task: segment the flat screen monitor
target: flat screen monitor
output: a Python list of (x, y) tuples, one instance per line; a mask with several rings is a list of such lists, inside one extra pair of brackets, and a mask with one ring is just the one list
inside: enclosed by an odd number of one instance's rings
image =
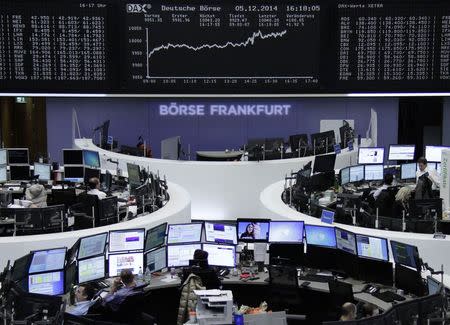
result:
[(81, 238), (78, 251), (78, 259), (82, 259), (98, 255), (105, 253), (105, 249), (108, 233), (104, 232), (106, 233), (102, 233), (86, 237)]
[(140, 169), (139, 165), (127, 163), (128, 181), (131, 186), (137, 186), (141, 185)]
[(235, 224), (218, 223), (210, 222), (205, 222), (205, 237), (207, 242), (211, 242), (227, 244), (237, 244), (237, 232)]
[(420, 267), (418, 248), (415, 246), (390, 240), (393, 257), (395, 262), (395, 263), (405, 265), (411, 267), (415, 269), (419, 269)]
[(8, 163), (7, 158), (7, 150), (5, 149), (0, 149), (0, 165), (6, 165)]
[(83, 150), (77, 149), (63, 149), (63, 165), (83, 165)]
[(191, 223), (189, 224), (169, 224), (168, 229), (168, 237), (167, 242), (168, 244), (187, 243), (191, 243), (200, 242), (201, 240), (202, 226), (204, 225), (201, 223)]
[(50, 180), (51, 178), (51, 166), (50, 164), (34, 163), (34, 176), (39, 175), (39, 180), (46, 181)]
[(151, 250), (155, 248), (164, 244), (166, 235), (167, 223), (162, 224), (148, 230), (146, 236), (145, 247), (145, 251)]
[(28, 292), (33, 293), (48, 295), (60, 295), (64, 293), (64, 271), (57, 271), (55, 272), (41, 273), (37, 274), (33, 274), (28, 276)]
[(26, 255), (19, 258), (15, 260), (12, 270), (11, 275), (11, 280), (13, 281), (17, 281), (23, 278), (25, 278), (28, 273), (29, 265), (31, 261), (32, 257), (32, 253), (30, 253)]
[(384, 172), (384, 165), (382, 164), (375, 164), (373, 165), (364, 165), (364, 179), (367, 181), (378, 181), (383, 180)]
[(9, 148), (7, 149), (8, 163), (9, 165), (16, 164), (29, 164), (29, 153), (27, 148)]
[(395, 287), (403, 290), (408, 293), (413, 294), (419, 297), (425, 295), (425, 286), (422, 279), (420, 272), (414, 269), (404, 266), (400, 264), (395, 264)]
[(78, 183), (82, 183), (84, 180), (84, 168), (81, 166), (64, 166), (64, 180), (69, 182)]
[(388, 160), (392, 161), (399, 160), (407, 161), (410, 160), (414, 160), (415, 150), (415, 145), (390, 145), (389, 149)]
[(30, 166), (28, 165), (11, 165), (10, 168), (10, 180), (13, 181), (17, 181), (30, 180)]
[(355, 234), (349, 231), (343, 229), (337, 228), (335, 228), (336, 240), (336, 244), (337, 248), (344, 251), (352, 254), (357, 255), (356, 243), (356, 239)]
[(99, 154), (97, 151), (85, 150), (83, 150), (83, 159), (84, 165), (93, 168), (100, 168), (101, 166)]
[(134, 275), (139, 274), (139, 270), (144, 271), (143, 266), (143, 253), (141, 252), (139, 253), (131, 253), (113, 254), (109, 254), (108, 258), (109, 272), (109, 276), (111, 277), (115, 276), (119, 276), (122, 270), (127, 269), (131, 270)]
[(140, 229), (134, 229), (118, 230), (110, 231), (109, 236), (109, 252), (116, 252), (138, 250), (144, 250), (144, 244), (145, 230), (144, 228)]
[(203, 244), (203, 250), (208, 252), (208, 264), (214, 266), (228, 267), (231, 268), (236, 266), (235, 256), (236, 258), (235, 246), (227, 245), (207, 244)]
[(51, 271), (64, 269), (64, 266), (66, 254), (66, 248), (56, 248), (58, 249), (42, 250), (33, 252), (33, 257), (29, 269), (29, 273), (39, 273)]
[(369, 258), (386, 261), (389, 261), (388, 248), (387, 239), (357, 234), (356, 237), (357, 248), (358, 256), (362, 257)]
[(354, 166), (351, 166), (350, 169), (350, 182), (356, 182), (363, 181), (364, 179), (364, 165), (358, 165)]
[(407, 163), (405, 164), (401, 164), (400, 171), (400, 176), (401, 180), (415, 179), (416, 178), (417, 164), (415, 163)]
[(100, 180), (101, 175), (101, 171), (100, 169), (96, 169), (90, 168), (85, 167), (84, 170), (84, 182), (87, 183), (88, 183), (91, 178), (96, 178)]
[(183, 245), (167, 245), (167, 263), (168, 267), (178, 267), (189, 266), (189, 260), (193, 259), (194, 251), (201, 248), (201, 244), (185, 244)]
[(345, 185), (349, 183), (350, 181), (350, 168), (348, 167), (341, 169), (340, 172), (341, 185)]
[(1, 165), (0, 168), (0, 183), (2, 183), (7, 182), (8, 178), (7, 177), (7, 166), (5, 165)]
[(252, 242), (259, 241), (261, 242), (268, 241), (269, 233), (269, 224), (270, 220), (266, 219), (238, 219), (237, 222), (238, 241), (247, 242)]
[(380, 147), (361, 147), (359, 148), (358, 157), (358, 164), (383, 164), (384, 160), (384, 148)]
[(269, 243), (303, 243), (303, 238), (304, 222), (302, 221), (271, 221), (269, 225)]
[(442, 150), (445, 149), (450, 149), (450, 147), (444, 146), (426, 146), (425, 149), (425, 158), (426, 158), (428, 162), (441, 162), (441, 158)]
[(441, 287), (442, 287), (440, 282), (432, 277), (433, 276), (427, 276), (427, 280), (428, 294), (431, 295), (439, 293), (441, 291)]
[(78, 261), (78, 283), (82, 283), (96, 280), (106, 278), (105, 262), (105, 258), (104, 254), (99, 256), (93, 257)]
[(332, 248), (336, 248), (336, 237), (334, 227), (321, 226), (315, 225), (305, 225), (305, 232), (307, 245), (312, 245), (325, 247)]
[(167, 252), (166, 247), (161, 247), (154, 250), (150, 251), (145, 254), (145, 258), (146, 268), (151, 272), (156, 272), (161, 270), (167, 267)]
[(334, 171), (334, 169), (336, 158), (336, 154), (326, 154), (324, 155), (319, 155), (315, 156), (314, 163), (313, 173), (326, 172), (330, 171)]

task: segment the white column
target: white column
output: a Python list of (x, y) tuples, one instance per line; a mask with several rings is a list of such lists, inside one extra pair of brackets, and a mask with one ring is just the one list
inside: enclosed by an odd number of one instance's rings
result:
[(450, 162), (450, 149), (443, 149), (441, 159), (441, 169), (440, 192), (440, 196), (443, 200), (443, 204), (444, 218), (446, 219), (450, 219), (450, 176), (449, 172)]

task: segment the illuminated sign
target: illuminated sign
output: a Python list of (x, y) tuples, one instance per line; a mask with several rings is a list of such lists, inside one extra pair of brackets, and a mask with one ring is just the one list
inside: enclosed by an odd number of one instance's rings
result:
[(291, 104), (211, 104), (207, 105), (201, 104), (178, 104), (173, 102), (169, 104), (159, 104), (159, 115), (162, 116), (288, 116), (291, 108)]

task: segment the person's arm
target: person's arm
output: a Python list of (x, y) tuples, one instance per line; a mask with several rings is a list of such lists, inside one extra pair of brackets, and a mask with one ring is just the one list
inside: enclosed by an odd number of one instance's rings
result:
[(437, 174), (436, 170), (432, 170), (430, 171), (429, 172), (428, 178), (433, 182), (433, 184), (437, 187), (441, 186), (440, 185), (440, 178)]
[(121, 286), (121, 282), (120, 278), (115, 278), (112, 284), (108, 293), (103, 299), (105, 303), (109, 302), (114, 299), (114, 294), (118, 291), (120, 284)]

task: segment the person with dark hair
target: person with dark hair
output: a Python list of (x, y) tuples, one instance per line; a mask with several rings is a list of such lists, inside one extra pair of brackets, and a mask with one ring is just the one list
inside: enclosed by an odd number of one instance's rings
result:
[(425, 177), (429, 179), (432, 183), (433, 190), (440, 186), (440, 180), (435, 169), (429, 169), (427, 159), (423, 157), (420, 157), (417, 162), (419, 170), (416, 173), (416, 184), (420, 182), (419, 181), (421, 177)]
[(340, 321), (350, 321), (355, 320), (356, 316), (357, 309), (355, 304), (349, 302), (345, 302), (341, 309), (341, 314)]
[(183, 276), (182, 283), (184, 283), (191, 273), (199, 276), (202, 281), (202, 285), (208, 289), (218, 289), (221, 285), (221, 283), (214, 268), (209, 266), (208, 261), (208, 252), (200, 249), (196, 249), (194, 253), (193, 258), (190, 262), (190, 267), (183, 270)]
[(378, 314), (378, 310), (376, 306), (370, 303), (364, 303), (361, 308), (361, 318), (366, 318), (374, 316), (377, 314)]
[(90, 178), (88, 184), (89, 190), (87, 193), (87, 194), (92, 195), (97, 195), (99, 200), (101, 200), (107, 197), (107, 195), (105, 192), (101, 191), (100, 190), (100, 182), (98, 178), (96, 177), (92, 177), (94, 178)]
[(70, 306), (66, 312), (77, 316), (87, 315), (89, 308), (96, 302), (92, 300), (97, 291), (89, 284), (84, 284), (78, 286), (75, 291), (75, 303), (72, 308)]
[(208, 256), (208, 252), (205, 251), (200, 249), (198, 249), (194, 251), (194, 255), (193, 256), (194, 260), (206, 260), (207, 262)]
[(376, 201), (377, 199), (383, 190), (385, 190), (392, 186), (393, 180), (393, 175), (391, 174), (385, 174), (384, 177), (383, 185), (373, 192), (373, 196)]
[(104, 305), (114, 311), (118, 311), (121, 304), (127, 297), (136, 293), (135, 289), (136, 287), (136, 283), (131, 269), (125, 269), (120, 272), (120, 277), (115, 279), (114, 280), (111, 286), (108, 295), (104, 299)]

